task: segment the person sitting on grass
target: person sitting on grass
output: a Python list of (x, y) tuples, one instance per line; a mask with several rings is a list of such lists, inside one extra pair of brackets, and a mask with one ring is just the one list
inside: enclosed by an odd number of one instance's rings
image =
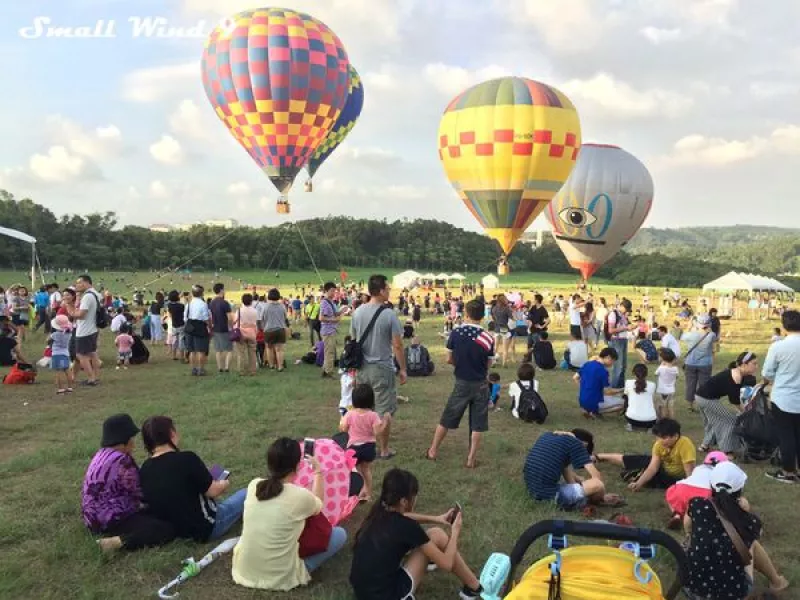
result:
[(110, 417), (103, 424), (101, 446), (92, 459), (85, 474), (82, 491), (82, 513), (84, 522), (93, 534), (104, 534), (109, 537), (100, 538), (98, 544), (104, 552), (119, 549), (131, 550), (167, 544), (175, 538), (174, 527), (143, 509), (138, 467), (132, 455), (136, 436), (140, 432), (129, 414), (118, 414)]
[(308, 518), (320, 514), (325, 497), (325, 478), (319, 461), (313, 456), (305, 457), (315, 472), (311, 491), (292, 483), (297, 475), (302, 459), (301, 445), (294, 439), (280, 438), (271, 444), (267, 452), (268, 477), (252, 479), (246, 490), (241, 538), (233, 551), (232, 576), (234, 583), (245, 587), (277, 591), (288, 591), (311, 582), (310, 574), (344, 547), (347, 539), (346, 531), (339, 527), (332, 528), (326, 551), (300, 559), (299, 542)]
[(684, 523), (689, 540), (687, 553), (688, 571), (687, 596), (693, 600), (739, 599), (748, 597), (754, 586), (754, 570), (764, 575), (770, 581), (770, 592), (784, 592), (789, 586), (788, 580), (779, 573), (759, 540), (763, 531), (762, 523), (758, 516), (751, 512), (749, 503), (742, 493), (748, 476), (736, 465), (731, 462), (724, 462), (714, 467), (710, 476), (711, 498), (695, 498), (690, 501)]
[(666, 489), (685, 477), (689, 477), (696, 466), (696, 451), (693, 442), (687, 437), (682, 435), (680, 423), (671, 419), (662, 419), (653, 426), (652, 433), (656, 438), (650, 455), (606, 454), (598, 454), (598, 461), (611, 463), (623, 468), (622, 478), (629, 483), (628, 488), (636, 493), (644, 487)]
[(431, 444), (425, 455), (428, 460), (435, 460), (440, 446), (450, 430), (457, 429), (465, 413), (469, 408), (470, 444), (466, 467), (471, 469), (477, 466), (477, 454), (483, 433), (488, 431), (488, 369), (494, 358), (495, 348), (493, 337), (480, 326), (483, 315), (483, 307), (478, 301), (472, 300), (466, 304), (466, 323), (454, 329), (447, 342), (449, 364), (453, 364), (455, 380), (454, 387), (442, 414)]
[(348, 434), (348, 448), (354, 449), (357, 462), (356, 468), (364, 480), (364, 486), (359, 496), (359, 501), (367, 502), (371, 501), (372, 487), (372, 464), (376, 459), (376, 436), (382, 433), (391, 419), (391, 414), (387, 413), (381, 417), (375, 411), (375, 398), (373, 388), (368, 384), (356, 384), (352, 392), (352, 408), (341, 418), (339, 430)]
[(409, 377), (424, 377), (432, 375), (435, 369), (435, 365), (431, 359), (428, 349), (420, 342), (419, 338), (415, 335), (411, 340), (411, 344), (405, 348), (407, 371)]
[(491, 410), (498, 411), (503, 410), (498, 407), (498, 403), (502, 387), (500, 374), (496, 372), (492, 372), (488, 374), (489, 394), (489, 407)]
[(672, 515), (667, 525), (667, 529), (680, 529), (683, 524), (683, 519), (687, 512), (689, 503), (694, 498), (711, 498), (711, 471), (718, 465), (729, 460), (725, 453), (718, 451), (713, 451), (706, 456), (702, 465), (695, 467), (690, 476), (679, 481), (667, 489), (665, 493), (665, 500), (671, 511)]
[[(566, 510), (582, 509), (588, 504), (599, 505), (603, 504), (618, 505), (622, 504), (622, 499), (617, 496), (605, 494), (605, 485), (601, 474), (594, 464), (591, 457), (594, 451), (594, 441), (591, 433), (582, 429), (575, 429), (570, 432), (557, 431), (543, 433), (536, 441), (528, 453), (523, 468), (524, 483), (531, 498), (540, 502), (554, 502), (560, 508)], [(581, 477), (576, 472), (583, 469), (589, 474), (588, 478)]]
[(653, 341), (647, 337), (646, 332), (640, 331), (635, 346), (636, 351), (642, 363), (652, 364), (658, 362), (658, 351)]
[(573, 371), (578, 371), (589, 360), (587, 343), (582, 339), (577, 337), (574, 331), (564, 353), (564, 360), (566, 364), (566, 369)]
[(624, 411), (624, 402), (619, 395), (624, 390), (610, 387), (609, 370), (618, 359), (617, 351), (612, 348), (605, 348), (600, 352), (599, 356), (585, 363), (573, 378), (579, 385), (579, 403), (585, 418), (595, 418), (602, 413), (618, 413)]
[(551, 370), (556, 368), (557, 364), (552, 344), (548, 339), (549, 335), (547, 331), (544, 331), (539, 334), (539, 339), (535, 342), (530, 355), (526, 355), (522, 362), (534, 362), (541, 370)]
[[(438, 516), (428, 516), (414, 513), (419, 490), (418, 480), (411, 472), (394, 468), (384, 476), (380, 498), (373, 506), (356, 535), (349, 580), (357, 600), (406, 600), (412, 598), (429, 569), (429, 565), (434, 565), (443, 571), (453, 573), (463, 584), (459, 597), (463, 600), (479, 599), (483, 590), (478, 579), (457, 550), (463, 522), (463, 513), (452, 510)], [(425, 531), (420, 524), (438, 525)], [(444, 530), (450, 526), (450, 535)]]
[(20, 349), (20, 345), (15, 336), (11, 326), (0, 323), (0, 366), (12, 366), (18, 363), (28, 364)]
[(632, 372), (635, 379), (626, 381), (625, 387), (626, 405), (625, 415), (627, 422), (625, 431), (632, 432), (636, 430), (650, 430), (655, 424), (657, 420), (654, 398), (656, 387), (655, 383), (647, 381), (648, 371), (646, 365), (639, 363), (633, 367)]
[(523, 392), (523, 388), (528, 390), (532, 389), (538, 393), (539, 389), (539, 383), (535, 378), (535, 368), (531, 362), (526, 362), (521, 364), (517, 371), (517, 381), (513, 382), (509, 385), (509, 395), (512, 399), (512, 404), (511, 411), (513, 417), (519, 419), (519, 402)]

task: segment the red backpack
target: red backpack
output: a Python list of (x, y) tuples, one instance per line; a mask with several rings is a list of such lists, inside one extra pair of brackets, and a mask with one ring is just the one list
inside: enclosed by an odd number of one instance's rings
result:
[(3, 383), (8, 385), (25, 384), (31, 384), (35, 382), (36, 376), (36, 372), (32, 366), (27, 364), (17, 363), (12, 366), (10, 371), (3, 379)]

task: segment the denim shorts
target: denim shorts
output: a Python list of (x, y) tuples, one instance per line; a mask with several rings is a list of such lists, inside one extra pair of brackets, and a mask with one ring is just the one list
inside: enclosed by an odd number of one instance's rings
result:
[(582, 508), (588, 503), (582, 485), (578, 483), (566, 483), (560, 485), (555, 499), (556, 503), (560, 508), (567, 509), (578, 509)]
[(61, 355), (51, 356), (50, 369), (52, 370), (59, 371), (63, 371), (69, 369), (71, 362), (68, 356)]

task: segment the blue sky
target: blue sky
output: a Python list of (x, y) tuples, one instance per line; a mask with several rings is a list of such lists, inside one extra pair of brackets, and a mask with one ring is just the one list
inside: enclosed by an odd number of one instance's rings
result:
[[(513, 74), (546, 81), (568, 94), (580, 111), (584, 140), (618, 144), (643, 160), (654, 176), (656, 195), (648, 226), (753, 224), (800, 226), (800, 212), (785, 209), (796, 195), (796, 172), (800, 151), (800, 45), (794, 28), (800, 20), (800, 2), (773, 0), (765, 4), (734, 0), (420, 0), (284, 0), (283, 5), (312, 13), (337, 32), (365, 83), (365, 109), (349, 139), (319, 172), (313, 195), (295, 185), (293, 200), (296, 218), (334, 214), (394, 218), (432, 217), (475, 230), (472, 218), (447, 183), (436, 154), (436, 130), (444, 105), (467, 86), (498, 75)], [(198, 68), (204, 40), (133, 38), (130, 17), (167, 18), (171, 25), (189, 27), (205, 20), (208, 29), (228, 13), (257, 5), (236, 0), (65, 0), (61, 2), (4, 3), (0, 13), (0, 49), (4, 57), (6, 92), (0, 99), (5, 143), (0, 146), (0, 187), (46, 205), (56, 213), (116, 210), (124, 223), (180, 222), (229, 217), (253, 224), (280, 222), (273, 209), (277, 192), (218, 122), (204, 96)], [(98, 20), (115, 21), (114, 39), (22, 38), (19, 30), (31, 27), (38, 16), (60, 27), (94, 26)]]

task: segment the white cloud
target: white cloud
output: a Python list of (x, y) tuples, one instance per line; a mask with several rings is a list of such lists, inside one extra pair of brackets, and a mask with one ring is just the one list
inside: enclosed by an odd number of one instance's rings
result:
[(205, 112), (193, 99), (184, 99), (170, 116), (169, 121), (170, 130), (177, 135), (199, 140), (208, 139), (209, 135), (208, 128), (216, 123), (211, 122), (217, 119), (208, 119), (212, 114), (209, 109)]
[(45, 127), (52, 141), (57, 144), (67, 147), (72, 153), (95, 161), (108, 158), (117, 154), (122, 150), (122, 135), (120, 129), (114, 125), (101, 126), (91, 130), (86, 128), (75, 122), (60, 115), (51, 115), (46, 118)]
[(661, 159), (661, 163), (670, 166), (702, 166), (723, 167), (769, 154), (800, 154), (800, 126), (787, 125), (775, 129), (767, 136), (755, 136), (741, 140), (730, 140), (719, 137), (708, 137), (698, 134), (683, 137), (675, 143), (671, 154)]
[(48, 183), (62, 183), (82, 179), (99, 178), (99, 173), (95, 166), (85, 158), (72, 152), (67, 148), (61, 145), (52, 147), (44, 154), (34, 154), (29, 161), (30, 172), (35, 178)]
[(676, 41), (682, 38), (684, 32), (679, 28), (662, 28), (651, 26), (646, 26), (640, 30), (640, 34), (643, 36), (655, 45), (660, 45), (664, 43)]
[(161, 180), (155, 180), (150, 183), (149, 189), (149, 193), (152, 198), (157, 199), (167, 199), (171, 197), (171, 190)]
[(504, 67), (497, 65), (491, 65), (475, 70), (469, 70), (463, 67), (448, 65), (441, 63), (434, 63), (424, 66), (423, 76), (427, 84), (432, 86), (440, 92), (450, 97), (456, 96), (471, 86), (483, 81), (510, 75), (510, 71)]
[(165, 134), (156, 142), (149, 146), (150, 155), (157, 161), (169, 165), (177, 165), (183, 162), (185, 154), (181, 145), (174, 137)]
[(365, 82), (365, 88), (378, 91), (393, 91), (400, 87), (402, 79), (396, 69), (391, 65), (384, 64), (376, 71), (368, 71), (362, 74)]
[(738, 7), (738, 0), (670, 0), (668, 4), (677, 16), (699, 26), (708, 28), (727, 29), (731, 28), (731, 21)]
[(141, 194), (137, 187), (132, 185), (128, 187), (128, 194), (131, 199), (137, 199), (141, 198)]
[(675, 116), (684, 112), (694, 104), (692, 98), (667, 90), (656, 88), (637, 90), (625, 82), (617, 80), (609, 74), (600, 73), (589, 79), (572, 79), (557, 86), (570, 97), (580, 110), (586, 105), (604, 115), (614, 117), (645, 117), (658, 115)]
[(749, 86), (749, 90), (752, 96), (760, 100), (771, 100), (778, 97), (793, 95), (800, 93), (800, 83), (785, 81), (754, 81)]
[(332, 155), (331, 161), (353, 161), (361, 166), (376, 167), (383, 167), (398, 163), (402, 161), (401, 157), (393, 151), (378, 147), (354, 147), (343, 145)]
[(200, 66), (198, 61), (164, 66), (137, 69), (123, 76), (122, 89), (122, 97), (128, 101), (140, 103), (149, 103), (180, 94), (185, 94), (195, 80), (196, 85), (200, 85)]
[(250, 193), (251, 189), (250, 185), (245, 182), (236, 182), (227, 186), (227, 193), (231, 195), (245, 195)]

